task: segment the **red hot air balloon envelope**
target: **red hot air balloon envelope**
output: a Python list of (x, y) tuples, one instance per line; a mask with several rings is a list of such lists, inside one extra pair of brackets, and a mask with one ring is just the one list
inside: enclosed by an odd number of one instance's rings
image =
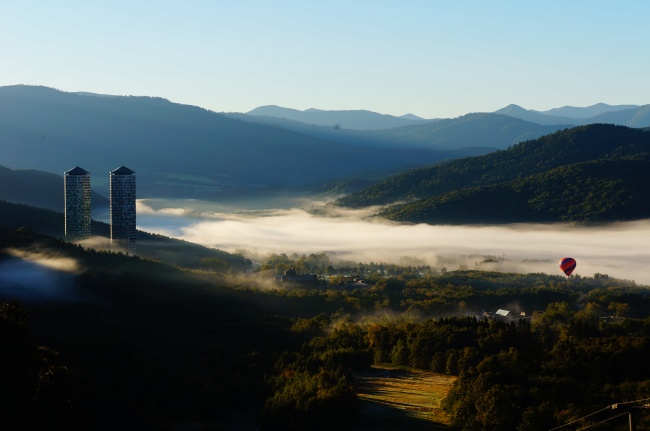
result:
[(560, 269), (564, 272), (567, 277), (569, 277), (572, 273), (576, 267), (576, 263), (575, 259), (569, 257), (565, 257), (559, 261), (559, 265)]

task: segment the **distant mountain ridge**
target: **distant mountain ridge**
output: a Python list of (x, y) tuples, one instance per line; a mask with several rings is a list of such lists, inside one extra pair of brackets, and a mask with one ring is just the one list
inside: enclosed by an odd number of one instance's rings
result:
[(451, 119), (421, 122), (417, 124), (398, 127), (390, 129), (360, 131), (334, 128), (304, 123), (284, 118), (260, 116), (250, 116), (246, 114), (224, 114), (237, 119), (280, 127), (330, 141), (365, 147), (399, 148), (403, 149), (412, 148), (432, 149), (447, 151), (456, 151), (456, 157), (478, 155), (505, 148), (525, 140), (536, 138), (571, 126), (570, 124), (542, 125), (505, 115), (486, 113), (474, 113)]
[(496, 114), (506, 115), (539, 124), (544, 125), (569, 124), (573, 126), (600, 123), (621, 125), (638, 128), (646, 127), (650, 126), (650, 105), (618, 105), (614, 106), (601, 103), (583, 108), (567, 106), (560, 108), (556, 108), (546, 111), (538, 111), (525, 109), (520, 106), (512, 104), (493, 112)]
[(575, 125), (576, 120), (573, 118), (551, 115), (547, 115), (538, 111), (528, 110), (520, 106), (513, 104), (507, 106), (494, 112), (496, 114), (504, 115), (530, 122), (538, 124), (547, 125), (565, 124), (570, 125)]
[[(446, 150), (467, 149), (468, 155), (478, 155), (478, 151), (488, 152), (494, 149), (504, 149), (511, 145), (548, 134), (564, 128), (595, 123), (617, 124), (632, 127), (650, 127), (650, 105), (610, 105), (600, 103), (587, 107), (566, 106), (545, 111), (527, 110), (513, 103), (492, 113), (471, 113), (455, 118), (424, 120), (397, 126), (384, 122), (373, 129), (361, 127), (344, 127), (340, 124), (350, 124), (355, 121), (353, 116), (361, 112), (379, 121), (392, 117), (366, 111), (327, 111), (312, 109), (303, 111), (275, 106), (259, 107), (246, 114), (224, 113), (233, 118), (280, 127), (331, 141), (353, 145), (404, 148), (424, 148)], [(331, 117), (324, 120), (323, 113)], [(399, 118), (411, 117), (407, 114)], [(510, 117), (508, 122), (502, 117)], [(516, 122), (525, 121), (525, 125)]]
[(78, 165), (91, 172), (94, 190), (107, 194), (109, 171), (123, 165), (137, 172), (138, 196), (155, 197), (176, 197), (209, 199), (235, 193), (256, 193), (276, 190), (303, 189), (325, 182), (338, 180), (352, 175), (376, 177), (410, 167), (421, 166), (450, 157), (449, 153), (423, 149), (408, 151), (392, 148), (376, 148), (372, 150), (325, 140), (277, 127), (238, 120), (194, 106), (176, 104), (161, 98), (124, 96), (109, 97), (63, 92), (45, 87), (23, 86), (0, 87), (0, 159), (5, 166), (16, 169), (33, 169), (59, 173)]
[(396, 140), (406, 140), (420, 143), (423, 147), (451, 149), (458, 149), (466, 147), (488, 147), (498, 149), (503, 149), (523, 141), (536, 138), (570, 126), (566, 124), (557, 124), (550, 126), (541, 125), (509, 116), (489, 113), (471, 113), (456, 118), (423, 123), (416, 125), (405, 126), (383, 131), (384, 134)]
[(546, 115), (575, 118), (587, 118), (606, 113), (629, 109), (635, 109), (641, 107), (638, 105), (610, 105), (603, 103), (597, 103), (597, 104), (585, 107), (564, 106), (559, 108), (555, 108), (545, 111), (540, 112)]
[(419, 122), (432, 120), (424, 120), (411, 114), (407, 114), (400, 117), (363, 110), (339, 110), (329, 111), (312, 108), (302, 111), (294, 109), (281, 107), (273, 105), (269, 105), (256, 108), (246, 113), (248, 115), (269, 117), (284, 118), (309, 124), (355, 130), (377, 130), (415, 124)]
[[(526, 109), (514, 103), (491, 113), (509, 116), (541, 125), (581, 125), (597, 123), (617, 124), (632, 127), (650, 127), (650, 116), (647, 109), (650, 105), (609, 105), (602, 102), (586, 107), (565, 106), (544, 111)], [(410, 114), (397, 117), (364, 110), (335, 110), (329, 111), (311, 108), (303, 111), (271, 105), (256, 108), (244, 114), (256, 117), (281, 118), (312, 125), (341, 128), (361, 131), (382, 130), (444, 120), (440, 118), (427, 120)], [(448, 117), (446, 120), (454, 120)]]

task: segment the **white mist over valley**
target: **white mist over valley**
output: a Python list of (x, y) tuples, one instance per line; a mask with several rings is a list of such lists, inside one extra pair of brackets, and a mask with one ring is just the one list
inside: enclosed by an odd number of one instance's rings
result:
[(298, 198), (288, 198), (224, 203), (220, 204), (194, 200), (138, 200), (138, 229), (174, 237), (231, 252), (239, 252), (259, 263), (270, 253), (302, 254), (326, 253), (333, 259), (357, 262), (382, 262), (409, 265), (429, 265), (436, 269), (455, 270), (461, 268), (525, 273), (536, 272), (561, 275), (556, 262), (566, 255), (575, 258), (578, 264), (574, 274), (590, 277), (597, 273), (633, 281), (645, 285), (650, 284), (650, 271), (646, 268), (650, 258), (650, 220), (607, 224), (589, 227), (571, 224), (526, 224), (453, 226), (445, 225), (405, 225), (370, 217), (373, 210), (346, 210), (331, 207), (325, 203)]

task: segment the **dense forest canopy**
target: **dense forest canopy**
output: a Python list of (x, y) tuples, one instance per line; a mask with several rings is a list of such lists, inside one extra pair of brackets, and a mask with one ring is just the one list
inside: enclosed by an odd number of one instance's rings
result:
[(357, 207), (402, 203), (386, 210), (381, 215), (396, 220), (414, 222), (441, 223), (497, 223), (537, 221), (615, 221), (647, 218), (650, 214), (646, 187), (642, 187), (650, 159), (650, 135), (642, 130), (612, 125), (595, 124), (560, 131), (535, 140), (520, 143), (508, 149), (481, 156), (452, 161), (398, 175), (340, 199), (336, 203), (343, 206)]
[[(106, 429), (127, 422), (134, 429), (167, 429), (190, 420), (230, 425), (235, 410), (272, 429), (356, 428), (365, 422), (354, 387), (354, 372), (381, 363), (459, 376), (444, 402), (453, 426), (464, 430), (495, 429), (548, 430), (614, 403), (649, 398), (650, 382), (646, 365), (650, 359), (650, 288), (600, 274), (589, 277), (536, 274), (516, 274), (424, 267), (404, 267), (377, 262), (338, 262), (321, 255), (271, 255), (253, 274), (231, 269), (228, 275), (210, 268), (188, 270), (136, 257), (87, 249), (23, 229), (1, 231), (2, 299), (21, 303), (5, 303), (0, 314), (3, 345), (13, 346), (2, 379), (13, 379), (23, 390), (6, 421), (36, 426), (53, 405), (67, 414), (51, 417), (50, 426), (68, 429)], [(67, 294), (36, 298), (21, 294), (33, 280), (7, 279), (19, 261), (42, 262), (49, 260), (74, 262), (56, 288)], [(318, 273), (325, 283), (316, 286), (282, 285), (271, 278), (289, 268)], [(497, 308), (512, 311), (516, 318), (498, 320), (493, 316)], [(45, 272), (39, 283), (45, 283), (55, 273)], [(45, 372), (54, 380), (34, 380)], [(32, 364), (14, 373), (20, 363)], [(29, 410), (29, 420), (17, 414)], [(362, 287), (352, 283), (364, 279)]]

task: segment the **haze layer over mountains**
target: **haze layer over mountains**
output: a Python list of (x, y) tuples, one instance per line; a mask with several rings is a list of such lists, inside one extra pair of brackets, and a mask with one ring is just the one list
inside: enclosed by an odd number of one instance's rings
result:
[[(409, 114), (399, 117), (364, 111), (324, 111), (316, 109), (299, 110), (269, 106), (257, 108), (247, 113), (217, 113), (193, 106), (177, 104), (161, 98), (99, 95), (88, 93), (68, 93), (49, 88), (18, 85), (0, 88), (0, 161), (10, 169), (35, 169), (59, 175), (77, 165), (91, 172), (94, 191), (107, 195), (108, 172), (123, 164), (138, 173), (138, 197), (220, 199), (234, 195), (239, 197), (272, 192), (306, 192), (310, 190), (349, 193), (403, 172), (458, 158), (484, 155), (580, 125), (595, 123), (606, 123), (637, 128), (650, 127), (650, 106), (599, 104), (583, 108), (567, 106), (542, 112), (511, 105), (492, 113), (470, 113), (454, 119), (422, 119)], [(418, 198), (432, 196), (419, 189)], [(524, 150), (526, 160), (535, 157)]]

